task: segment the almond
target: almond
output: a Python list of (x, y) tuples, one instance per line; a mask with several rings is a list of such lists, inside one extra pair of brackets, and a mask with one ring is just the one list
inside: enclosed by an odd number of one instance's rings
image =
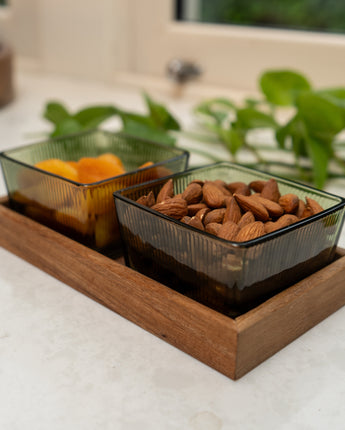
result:
[(239, 206), (237, 203), (236, 198), (232, 197), (226, 200), (226, 208), (223, 220), (223, 224), (224, 223), (228, 221), (232, 221), (237, 224), (241, 218), (242, 214)]
[(227, 184), (227, 187), (232, 194), (236, 193), (237, 194), (249, 196), (251, 194), (249, 186), (246, 183), (242, 182), (238, 181), (240, 182), (232, 182)]
[(252, 212), (248, 211), (246, 213), (242, 215), (241, 219), (239, 220), (238, 225), (241, 229), (242, 228), (246, 225), (255, 222), (255, 218)]
[(250, 240), (252, 240), (265, 234), (265, 230), (263, 222), (259, 221), (255, 221), (254, 223), (248, 224), (241, 229), (240, 230), (235, 239), (237, 241), (242, 242)]
[(306, 206), (312, 209), (313, 214), (316, 214), (323, 211), (324, 210), (323, 208), (318, 202), (311, 198), (307, 197), (306, 198)]
[(160, 203), (174, 196), (173, 183), (172, 179), (169, 179), (163, 186), (159, 192), (156, 199), (156, 203)]
[(190, 182), (191, 183), (196, 183), (202, 186), (204, 185), (204, 181), (199, 179), (195, 179)]
[(136, 202), (143, 205), (148, 207), (152, 207), (155, 203), (155, 199), (154, 195), (152, 191), (150, 191), (147, 195), (141, 196)]
[(258, 200), (257, 201), (261, 203), (267, 210), (270, 216), (276, 218), (281, 216), (285, 213), (284, 212), (283, 208), (277, 203), (271, 200), (265, 198), (258, 194), (254, 194), (250, 197)]
[(202, 222), (198, 217), (195, 216), (189, 219), (188, 225), (198, 229), (200, 230), (204, 230), (204, 226)]
[(278, 202), (281, 195), (280, 194), (278, 185), (275, 179), (271, 178), (265, 184), (263, 188), (260, 193), (261, 193), (261, 196), (267, 199), (271, 200), (275, 202)]
[(266, 233), (270, 233), (279, 229), (283, 228), (292, 224), (298, 221), (299, 221), (298, 217), (292, 214), (286, 214), (282, 216), (276, 221), (274, 222), (267, 222), (265, 225), (265, 229)]
[(179, 220), (183, 223), (184, 223), (188, 224), (191, 219), (191, 217), (187, 215), (185, 216), (184, 216)]
[(209, 223), (214, 223), (214, 222), (218, 223), (222, 223), (226, 209), (224, 208), (220, 208), (218, 209), (214, 209), (207, 213), (204, 218), (203, 222), (205, 226)]
[(201, 185), (196, 183), (190, 183), (185, 189), (182, 194), (182, 198), (186, 200), (188, 205), (191, 204), (199, 203), (202, 198), (202, 194), (203, 194)]
[(236, 194), (233, 196), (235, 197), (237, 202), (241, 208), (245, 211), (251, 211), (253, 214), (256, 220), (262, 221), (266, 221), (270, 219), (269, 214), (266, 208), (259, 202), (249, 196), (238, 195)]
[(205, 231), (209, 233), (217, 236), (219, 231), (222, 226), (222, 224), (216, 223), (211, 222), (205, 226)]
[(171, 217), (175, 219), (180, 219), (188, 214), (188, 208), (187, 203), (184, 199), (180, 198), (170, 198), (154, 205), (150, 208), (152, 209), (163, 214)]
[(305, 208), (306, 206), (304, 201), (300, 199), (299, 198), (299, 202), (298, 207), (296, 211), (296, 213), (295, 213), (298, 218), (302, 218), (303, 216), (303, 212), (304, 214)]
[(297, 195), (290, 193), (284, 195), (279, 198), (279, 203), (281, 207), (282, 207), (285, 213), (287, 213), (291, 214), (296, 212), (298, 208), (299, 204), (299, 198)]
[(200, 209), (195, 215), (195, 217), (199, 218), (203, 223), (205, 217), (208, 212), (210, 212), (210, 210), (207, 206), (206, 208)]
[(207, 205), (204, 203), (198, 203), (194, 204), (188, 205), (188, 215), (193, 216), (199, 211), (202, 209), (206, 208), (209, 209)]
[(238, 225), (231, 221), (227, 222), (221, 226), (218, 232), (218, 237), (231, 241), (233, 241), (237, 235), (240, 230), (238, 226)]
[(261, 192), (266, 183), (266, 181), (262, 180), (257, 180), (249, 183), (249, 188), (253, 190), (254, 192), (259, 193)]
[(223, 206), (224, 206), (224, 197), (225, 197), (221, 190), (214, 184), (211, 182), (206, 182), (203, 187), (203, 199), (206, 204), (210, 207), (213, 208), (219, 208)]
[(226, 187), (226, 183), (224, 181), (220, 180), (215, 180), (213, 181), (212, 181), (219, 189), (225, 196), (231, 197), (232, 195), (232, 194)]
[(226, 182), (220, 179), (217, 179), (212, 181), (215, 185), (219, 186), (226, 187)]
[(306, 218), (313, 215), (313, 211), (311, 207), (306, 205), (301, 217), (302, 219), (305, 218)]
[(265, 231), (266, 233), (270, 233), (280, 228), (278, 227), (276, 227), (276, 222), (271, 221), (267, 221), (264, 225)]

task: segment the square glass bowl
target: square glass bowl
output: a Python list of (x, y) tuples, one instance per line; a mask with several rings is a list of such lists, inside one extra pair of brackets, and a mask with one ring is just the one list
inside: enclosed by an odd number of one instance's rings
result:
[(306, 196), (312, 198), (324, 208), (322, 212), (297, 222), (280, 230), (246, 242), (231, 242), (197, 229), (136, 203), (137, 199), (152, 190), (155, 197), (168, 178), (128, 188), (114, 193), (114, 197), (123, 244), (126, 264), (152, 278), (220, 312), (230, 316), (236, 316), (259, 304), (276, 293), (300, 280), (328, 264), (334, 259), (338, 240), (344, 220), (344, 211), (345, 199), (292, 181), (230, 163), (222, 162), (172, 175), (175, 195), (181, 193), (193, 179), (208, 180), (221, 179), (227, 183), (238, 181), (249, 183), (255, 180), (267, 180), (274, 177), (278, 183), (281, 194), (294, 193), (304, 200)]
[[(0, 153), (0, 158), (11, 207), (16, 210), (92, 248), (105, 253), (120, 241), (116, 218), (112, 192), (131, 185), (155, 179), (185, 170), (188, 164), (189, 154), (183, 150), (125, 135), (98, 130), (86, 132), (43, 141)], [(76, 182), (37, 168), (33, 165), (43, 160), (57, 158), (66, 161), (76, 161), (83, 157), (95, 157), (105, 153), (112, 153), (120, 158), (127, 173), (94, 183), (86, 184)], [(138, 167), (149, 161), (155, 163), (145, 168), (138, 169)]]

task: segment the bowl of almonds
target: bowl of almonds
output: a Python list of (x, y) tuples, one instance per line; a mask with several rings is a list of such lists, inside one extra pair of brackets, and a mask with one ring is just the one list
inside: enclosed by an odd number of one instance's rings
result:
[(238, 315), (328, 264), (334, 259), (337, 243), (344, 221), (345, 199), (290, 180), (228, 162), (223, 162), (193, 169), (164, 178), (114, 192), (116, 209), (127, 265), (226, 315)]

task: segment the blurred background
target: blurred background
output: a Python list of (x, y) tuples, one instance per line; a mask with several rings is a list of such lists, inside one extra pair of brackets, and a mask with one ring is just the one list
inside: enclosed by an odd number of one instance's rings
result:
[[(105, 0), (0, 0), (0, 89), (3, 107), (0, 111), (0, 129), (3, 136), (0, 149), (38, 139), (53, 132), (47, 121), (46, 105), (50, 100), (59, 101), (72, 114), (84, 106), (109, 105), (131, 112), (146, 114), (148, 107), (142, 96), (143, 90), (165, 106), (177, 119), (183, 132), (177, 136), (177, 143), (192, 151), (191, 163), (199, 164), (220, 159), (239, 160), (240, 149), (248, 149), (253, 129), (261, 128), (255, 143), (270, 142), (286, 151), (277, 156), (291, 159), (292, 167), (301, 170), (300, 158), (308, 155), (314, 170), (312, 181), (322, 171), (317, 184), (324, 184), (331, 158), (344, 174), (345, 158), (335, 159), (333, 150), (324, 149), (345, 127), (345, 90), (328, 93), (326, 102), (313, 92), (303, 107), (304, 125), (311, 130), (322, 124), (316, 145), (312, 133), (295, 154), (291, 149), (291, 140), (304, 138), (297, 126), (288, 135), (286, 127), (277, 128), (280, 112), (276, 107), (282, 102), (275, 96), (289, 86), (290, 96), (296, 89), (345, 88), (345, 3), (333, 0), (270, 1), (232, 0)], [(195, 106), (213, 97), (227, 99), (222, 112), (214, 112), (211, 105), (204, 106), (196, 113), (208, 114), (213, 123), (211, 133), (200, 135), (194, 133), (196, 125)], [(283, 74), (276, 89), (276, 76), (270, 76), (264, 106), (261, 110), (262, 87), (260, 79), (263, 73), (272, 70), (295, 70), (306, 78)], [(113, 116), (101, 124), (111, 129), (121, 126), (121, 118)], [(230, 112), (237, 117), (224, 125), (220, 123)], [(320, 103), (319, 116), (316, 110), (310, 119), (309, 108)], [(286, 122), (292, 112), (284, 110), (282, 119)], [(136, 126), (130, 132), (143, 132), (142, 124)], [(65, 132), (79, 131), (75, 128), (60, 128)], [(287, 102), (293, 109), (294, 100), (290, 97)], [(258, 163), (264, 159), (259, 155), (253, 160)], [(307, 153), (311, 141), (314, 153)], [(143, 119), (146, 124), (153, 121), (151, 117)], [(344, 141), (336, 149), (344, 151)], [(145, 130), (147, 137), (152, 137), (151, 130)], [(210, 133), (210, 124), (203, 124)]]
[(345, 3), (334, 0), (271, 1), (233, 0), (215, 0), (211, 2), (199, 0), (88, 0), (0, 0), (0, 38), (10, 43), (16, 53), (16, 64), (23, 70), (36, 70), (107, 81), (146, 85), (164, 85), (171, 60), (178, 59), (196, 64), (199, 72), (199, 84), (237, 89), (252, 90), (256, 88), (258, 74), (269, 68), (285, 67), (294, 68), (306, 73), (318, 85), (342, 85), (345, 67)]

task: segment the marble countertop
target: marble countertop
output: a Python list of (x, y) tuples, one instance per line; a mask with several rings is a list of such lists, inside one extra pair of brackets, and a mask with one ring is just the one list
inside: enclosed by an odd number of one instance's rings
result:
[[(343, 429), (345, 420), (345, 306), (236, 382), (231, 380), (88, 298), (0, 247), (0, 429), (5, 430), (76, 430), (107, 429), (142, 430), (182, 429), (201, 430), (241, 429), (290, 430)], [(44, 103), (51, 98), (64, 100), (73, 108), (92, 103), (114, 103), (126, 108), (141, 107), (141, 94), (133, 89), (123, 88), (50, 75), (22, 73), (18, 75), (16, 101), (0, 111), (0, 150), (24, 144), (35, 138), (33, 134), (48, 130), (48, 125), (41, 116)], [(170, 107), (183, 120), (188, 121), (188, 103), (170, 99)], [(345, 195), (341, 184), (331, 184), (330, 191)], [(5, 194), (5, 184), (0, 178), (0, 196)], [(344, 231), (339, 242), (341, 246), (345, 246)]]

